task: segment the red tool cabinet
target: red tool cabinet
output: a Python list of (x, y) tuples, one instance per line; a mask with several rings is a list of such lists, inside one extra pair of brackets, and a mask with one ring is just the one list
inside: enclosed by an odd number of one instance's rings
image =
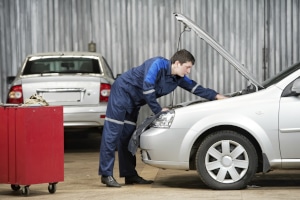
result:
[[(0, 106), (0, 183), (11, 184), (11, 189), (16, 190), (21, 189), (22, 195), (29, 195), (29, 186), (33, 184), (45, 183), (49, 183), (48, 189), (50, 193), (55, 193), (56, 189), (56, 184), (64, 180), (64, 139), (63, 116), (63, 106), (10, 107)], [(23, 189), (20, 185), (24, 185)]]

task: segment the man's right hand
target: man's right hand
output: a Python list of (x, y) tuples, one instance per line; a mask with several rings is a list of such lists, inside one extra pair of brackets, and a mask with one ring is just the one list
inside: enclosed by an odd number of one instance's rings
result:
[(162, 111), (167, 111), (171, 109), (168, 108), (162, 108)]

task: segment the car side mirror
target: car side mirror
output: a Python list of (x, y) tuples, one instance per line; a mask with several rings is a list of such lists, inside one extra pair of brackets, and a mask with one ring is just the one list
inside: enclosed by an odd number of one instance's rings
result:
[(296, 79), (293, 83), (291, 90), (293, 94), (298, 95), (300, 95), (300, 78)]

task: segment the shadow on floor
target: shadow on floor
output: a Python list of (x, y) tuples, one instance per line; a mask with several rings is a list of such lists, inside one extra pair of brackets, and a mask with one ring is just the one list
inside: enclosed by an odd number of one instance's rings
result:
[[(195, 189), (209, 189), (202, 181), (198, 175), (197, 171), (190, 171), (168, 170), (159, 170), (158, 174), (156, 177), (153, 187), (157, 188), (160, 187), (178, 188)], [(264, 188), (262, 189), (271, 188), (275, 188), (273, 187), (284, 189), (294, 187), (300, 187), (300, 170), (278, 170), (265, 174), (256, 174), (253, 180), (249, 183), (247, 188)]]
[(79, 151), (82, 152), (90, 152), (99, 151), (101, 138), (101, 130), (93, 129), (88, 129), (86, 130), (65, 130), (64, 137), (64, 146), (65, 152), (75, 152)]

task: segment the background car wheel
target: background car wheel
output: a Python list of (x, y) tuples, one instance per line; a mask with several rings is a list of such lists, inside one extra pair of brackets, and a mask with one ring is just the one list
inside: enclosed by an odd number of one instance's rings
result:
[(234, 189), (241, 189), (245, 188), (256, 172), (258, 164), (258, 159), (257, 155), (256, 150), (251, 142), (244, 136), (240, 134), (233, 131), (220, 131), (211, 134), (201, 143), (198, 149), (196, 156), (196, 168), (203, 182), (208, 186), (213, 189), (227, 190)]

